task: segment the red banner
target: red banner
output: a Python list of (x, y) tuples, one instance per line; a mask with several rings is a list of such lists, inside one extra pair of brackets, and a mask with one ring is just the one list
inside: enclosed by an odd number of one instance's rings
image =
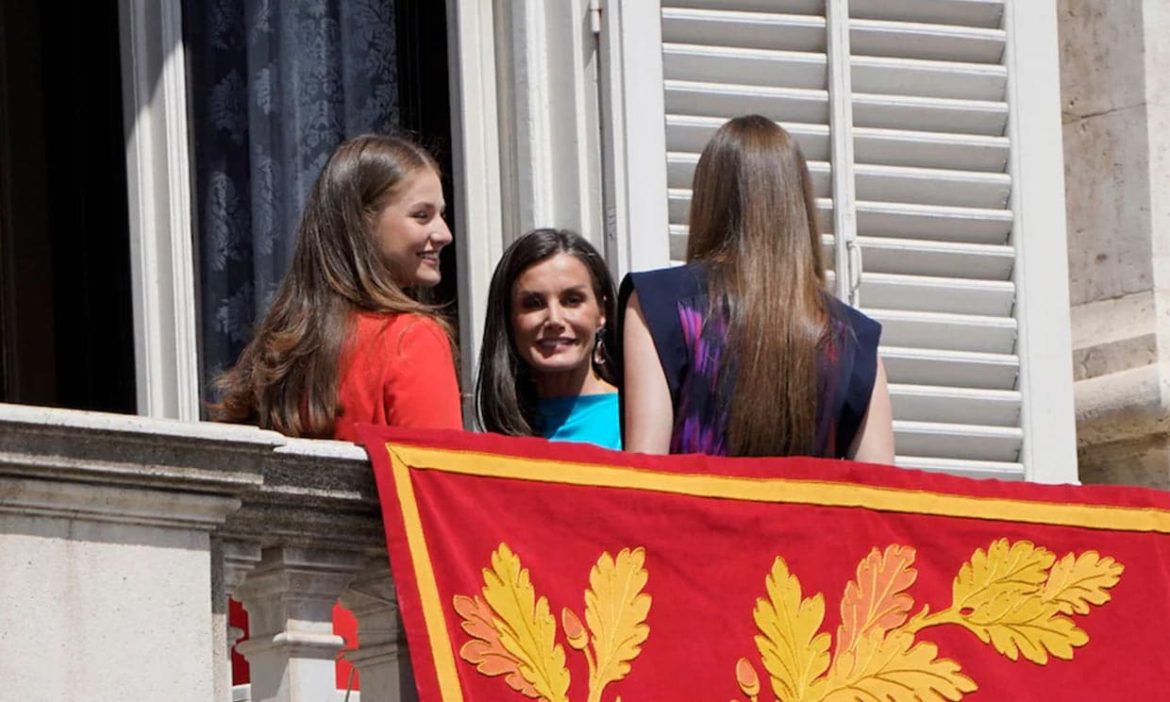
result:
[(391, 561), (421, 700), (786, 700), (1156, 700), (1170, 697), (1165, 647), (1170, 627), (1170, 495), (1150, 490), (979, 481), (871, 465), (814, 459), (722, 459), (700, 456), (653, 457), (605, 451), (588, 446), (452, 432), (424, 432), (365, 427), (362, 434), (377, 474)]

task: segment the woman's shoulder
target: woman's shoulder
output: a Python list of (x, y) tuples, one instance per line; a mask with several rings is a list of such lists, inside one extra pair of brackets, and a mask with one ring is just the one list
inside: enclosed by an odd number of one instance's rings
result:
[(688, 264), (684, 265), (646, 271), (628, 273), (622, 284), (623, 292), (627, 295), (636, 290), (641, 298), (648, 294), (695, 294), (705, 289), (706, 275), (706, 266), (702, 264)]
[(881, 324), (854, 307), (828, 294), (830, 316), (850, 330), (862, 347), (871, 347), (876, 351), (882, 329)]
[(362, 311), (355, 313), (355, 334), (359, 343), (371, 343), (400, 353), (408, 346), (439, 344), (445, 346), (449, 344), (447, 332), (436, 319), (426, 314), (414, 313), (387, 313)]

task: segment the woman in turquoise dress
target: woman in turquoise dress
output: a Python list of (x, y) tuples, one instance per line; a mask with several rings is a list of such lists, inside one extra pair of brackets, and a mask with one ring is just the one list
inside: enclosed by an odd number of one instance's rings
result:
[(607, 321), (614, 319), (615, 297), (613, 281), (601, 256), (585, 239), (572, 232), (554, 229), (538, 229), (525, 234), (508, 247), (497, 266), (489, 288), (488, 309), (476, 388), (476, 406), (479, 423), (487, 431), (516, 436), (541, 436), (551, 440), (585, 442), (612, 449), (621, 449), (618, 395), (614, 375), (615, 366), (610, 353), (614, 345)]

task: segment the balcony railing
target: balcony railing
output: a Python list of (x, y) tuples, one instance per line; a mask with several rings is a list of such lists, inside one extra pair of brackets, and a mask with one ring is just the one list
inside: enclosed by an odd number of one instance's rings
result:
[(387, 559), (375, 486), (364, 451), (353, 444), (292, 439), (250, 427), (172, 421), (0, 404), (0, 699), (128, 701), (133, 700), (231, 700), (229, 649), (241, 632), (228, 630), (226, 604), (229, 593), (244, 603), (250, 618), (250, 638), (238, 647), (251, 666), (252, 701), (327, 702), (345, 696), (335, 689), (334, 663), (343, 641), (331, 631), (331, 607), (338, 597), (358, 618), (360, 649), (345, 655), (361, 672), (363, 702), (414, 699)]

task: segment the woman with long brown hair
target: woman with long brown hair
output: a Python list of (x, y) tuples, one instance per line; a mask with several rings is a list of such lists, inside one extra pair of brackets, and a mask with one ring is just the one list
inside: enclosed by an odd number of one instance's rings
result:
[(876, 355), (881, 325), (827, 294), (813, 189), (803, 155), (788, 133), (766, 117), (752, 115), (733, 119), (719, 129), (704, 150), (694, 173), (686, 266), (628, 275), (619, 294), (623, 359), (623, 431), (626, 450), (654, 453), (702, 453), (739, 456), (812, 455), (891, 463), (894, 457), (891, 411), (884, 369)]
[[(255, 424), (290, 436), (356, 440), (355, 423), (462, 429), (460, 400), (448, 326), (435, 307), (418, 300), (417, 293), (440, 282), (439, 254), (453, 238), (443, 218), (445, 204), (436, 161), (424, 149), (402, 138), (367, 135), (345, 141), (331, 155), (306, 202), (297, 234), (291, 267), (254, 337), (234, 366), (217, 380), (223, 399), (211, 408), (216, 420)], [(357, 645), (355, 618), (338, 604), (333, 608), (334, 628), (350, 648)], [(241, 608), (233, 602), (229, 611), (231, 624), (246, 628)], [(350, 678), (348, 664), (338, 661), (337, 684), (344, 688)]]
[(445, 205), (437, 163), (424, 149), (402, 138), (368, 135), (351, 139), (336, 148), (315, 184), (302, 214), (291, 266), (269, 310), (235, 367), (218, 378), (223, 400), (211, 410), (220, 421), (253, 423), (292, 436), (355, 440), (355, 422), (457, 429), (462, 427), (459, 393), (447, 324), (435, 307), (418, 300), (415, 293), (440, 282), (439, 254), (453, 237), (443, 218)]

